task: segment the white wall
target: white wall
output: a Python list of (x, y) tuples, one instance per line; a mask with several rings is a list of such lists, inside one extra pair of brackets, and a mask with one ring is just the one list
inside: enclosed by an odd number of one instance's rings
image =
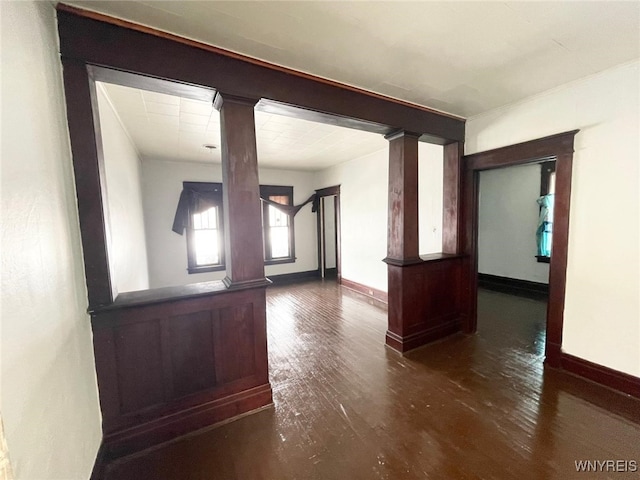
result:
[[(143, 162), (143, 199), (147, 237), (147, 249), (149, 264), (149, 280), (151, 288), (223, 279), (225, 275), (225, 271), (193, 274), (187, 273), (187, 258), (186, 235), (181, 236), (171, 230), (174, 216), (183, 181), (222, 182), (221, 165), (199, 163), (175, 162), (146, 159)], [(266, 275), (273, 275), (313, 270), (317, 270), (317, 255), (316, 220), (309, 203), (294, 217), (296, 262), (265, 267)], [(259, 180), (261, 184), (294, 186), (294, 204), (300, 204), (313, 194), (313, 173), (282, 170), (259, 169)]]
[(106, 184), (110, 226), (110, 237), (109, 260), (112, 279), (118, 292), (124, 292), (148, 289), (149, 285), (145, 233), (142, 202), (141, 181), (141, 164), (137, 150), (120, 121), (102, 85), (98, 84), (97, 94), (106, 178)]
[(340, 185), (341, 245), (341, 274), (343, 278), (385, 291), (387, 290), (387, 267), (382, 261), (386, 256), (387, 248), (388, 153), (387, 148), (377, 152), (322, 170), (316, 174), (316, 189)]
[(640, 377), (640, 147), (638, 139), (640, 128), (640, 65), (636, 61), (561, 87), (510, 106), (468, 119), (466, 130), (466, 153), (472, 153), (575, 129), (581, 130), (576, 137), (572, 184), (563, 350), (578, 357)]
[(325, 254), (325, 265), (327, 269), (332, 268), (336, 268), (337, 263), (336, 252), (336, 214), (335, 203), (336, 195), (332, 196), (323, 197), (324, 209), (324, 237), (326, 253)]
[(54, 7), (50, 2), (1, 2), (2, 70), (1, 207), (2, 230), (1, 261), (1, 409), (11, 461), (16, 479), (88, 479), (101, 438), (101, 426), (85, 284), (58, 49)]
[(539, 207), (536, 201), (540, 197), (541, 168), (540, 164), (536, 164), (481, 171), (480, 178), (478, 240), (478, 271), (482, 273), (548, 284), (549, 264), (538, 262), (536, 258), (537, 248), (535, 234), (537, 226)]
[[(341, 185), (341, 273), (343, 278), (387, 292), (387, 267), (383, 260), (387, 253), (388, 189), (388, 148), (329, 168), (317, 173), (316, 188), (322, 188), (335, 185)], [(421, 143), (419, 145), (419, 229), (421, 254), (439, 252), (442, 248), (442, 147)]]
[(418, 170), (419, 182), (418, 198), (419, 230), (419, 251), (420, 255), (442, 252), (442, 244), (443, 202), (443, 146), (433, 145), (419, 142), (419, 166)]

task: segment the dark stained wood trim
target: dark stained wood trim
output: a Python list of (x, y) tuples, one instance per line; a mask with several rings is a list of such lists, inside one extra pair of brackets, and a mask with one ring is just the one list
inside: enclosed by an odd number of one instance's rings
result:
[(462, 157), (464, 146), (462, 142), (456, 142), (444, 146), (443, 157), (443, 219), (442, 242), (442, 252), (456, 254), (461, 252), (461, 243), (462, 237), (461, 233), (462, 223), (459, 217), (462, 189)]
[(337, 195), (341, 194), (340, 193), (340, 185), (336, 185), (315, 190), (316, 195), (319, 197)]
[(337, 82), (332, 80), (271, 63), (252, 57), (211, 45), (182, 37), (160, 30), (96, 12), (60, 3), (57, 8), (58, 12), (64, 12), (126, 28), (132, 30), (171, 40), (189, 46), (194, 47), (259, 66), (290, 75), (311, 80), (387, 101), (407, 106), (462, 121), (462, 117), (413, 103)]
[[(271, 240), (268, 234), (269, 210), (269, 204), (262, 202), (262, 223), (264, 247), (265, 265), (272, 265), (288, 263), (293, 263), (296, 261), (295, 248), (295, 228), (294, 215), (289, 215), (288, 233), (290, 249), (288, 257), (272, 259), (268, 254), (271, 250)], [(270, 195), (288, 196), (289, 205), (293, 205), (294, 201), (294, 186), (268, 185), (260, 185), (260, 197), (268, 199)]]
[(580, 130), (575, 130), (549, 136), (534, 140), (464, 156), (465, 169), (483, 170), (530, 163), (536, 163), (545, 160), (551, 160), (560, 155), (573, 153), (573, 139)]
[(116, 459), (177, 438), (204, 428), (210, 428), (221, 422), (227, 422), (251, 412), (272, 404), (272, 393), (270, 385), (267, 383), (256, 387), (197, 406), (193, 408), (166, 415), (149, 422), (137, 425), (128, 430), (105, 436), (108, 460)]
[(421, 107), (301, 73), (267, 64), (213, 47), (128, 22), (66, 6), (58, 5), (58, 14), (61, 54), (67, 58), (75, 58), (94, 65), (192, 85), (204, 86), (242, 97), (264, 99), (303, 108), (308, 115), (318, 111), (318, 121), (326, 121), (326, 114), (331, 115), (338, 121), (343, 117), (352, 126), (355, 119), (361, 121), (359, 128), (370, 131), (372, 123), (378, 132), (381, 124), (387, 132), (400, 128), (421, 133), (426, 141), (445, 143), (464, 140), (464, 120)]
[(310, 280), (314, 280), (319, 279), (320, 275), (318, 270), (312, 270), (310, 271), (306, 271), (275, 275), (269, 275), (267, 278), (271, 281), (273, 285), (280, 285), (287, 284), (298, 283)]
[(562, 369), (566, 371), (612, 389), (616, 390), (640, 399), (640, 378), (606, 367), (566, 353), (562, 352), (560, 361)]
[(386, 137), (389, 141), (389, 176), (388, 199), (388, 238), (386, 263), (396, 265), (407, 265), (420, 262), (418, 236), (418, 138), (416, 134), (409, 132), (397, 132)]
[(388, 330), (386, 334), (386, 345), (392, 349), (403, 354), (456, 333), (459, 331), (460, 325), (457, 317), (437, 317), (432, 319), (436, 325), (406, 336), (401, 336)]
[(104, 445), (104, 441), (101, 441), (91, 473), (90, 480), (102, 480), (105, 474), (107, 462), (107, 450)]
[(125, 85), (129, 87), (165, 94), (212, 104), (216, 94), (216, 90), (212, 88), (196, 85), (175, 82), (136, 74), (102, 67), (94, 65), (88, 65), (87, 68), (92, 78), (96, 81), (121, 85)]
[(119, 295), (112, 304), (96, 308), (90, 309), (88, 313), (98, 313), (106, 311), (124, 309), (154, 304), (162, 302), (191, 299), (199, 297), (225, 294), (227, 291), (222, 281), (210, 281), (176, 286), (164, 287), (123, 293)]
[(492, 275), (490, 274), (478, 273), (478, 286), (490, 290), (528, 298), (546, 300), (548, 297), (548, 284)]
[(227, 213), (224, 217), (226, 276), (223, 281), (228, 289), (265, 281), (263, 233), (256, 141), (254, 107), (257, 101), (251, 98), (240, 97), (218, 91), (214, 100), (214, 106), (220, 113), (220, 124), (223, 189), (223, 204)]
[(469, 254), (469, 260), (463, 273), (465, 280), (461, 288), (463, 297), (463, 330), (468, 333), (475, 333), (477, 326), (477, 291), (478, 191), (479, 172), (483, 170), (556, 159), (556, 190), (554, 212), (554, 230), (549, 278), (549, 298), (547, 312), (547, 329), (545, 351), (545, 364), (559, 369), (562, 336), (565, 296), (572, 166), (574, 138), (579, 129), (463, 157), (463, 203), (461, 212), (464, 231), (463, 240), (464, 253)]
[(343, 287), (354, 291), (383, 303), (386, 304), (388, 303), (388, 296), (387, 292), (371, 287), (365, 285), (354, 281), (343, 278), (341, 283)]
[(110, 304), (117, 294), (116, 288), (111, 279), (109, 256), (109, 219), (105, 178), (105, 171), (96, 94), (95, 83), (88, 73), (86, 65), (80, 62), (63, 58), (63, 73), (65, 93), (67, 100), (67, 116), (70, 135), (79, 216), (89, 308)]
[(541, 196), (547, 195), (549, 192), (550, 180), (551, 174), (555, 172), (556, 166), (556, 161), (547, 161), (549, 162), (544, 162), (540, 165), (541, 169), (540, 195)]

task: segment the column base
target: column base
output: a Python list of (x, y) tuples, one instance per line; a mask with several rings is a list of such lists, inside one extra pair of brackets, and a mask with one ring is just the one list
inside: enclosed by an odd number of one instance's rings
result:
[(222, 281), (225, 286), (228, 290), (237, 290), (255, 288), (266, 287), (273, 283), (272, 281), (265, 277), (263, 278), (249, 280), (239, 281), (234, 281), (227, 276)]

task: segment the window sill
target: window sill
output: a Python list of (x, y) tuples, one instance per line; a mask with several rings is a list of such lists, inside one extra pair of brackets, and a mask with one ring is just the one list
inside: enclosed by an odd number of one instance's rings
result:
[(536, 256), (537, 262), (540, 263), (545, 263), (550, 264), (550, 257), (542, 256)]
[(224, 271), (226, 266), (222, 265), (217, 265), (215, 266), (206, 266), (190, 267), (189, 266), (187, 270), (189, 274), (194, 274), (212, 272), (220, 271)]

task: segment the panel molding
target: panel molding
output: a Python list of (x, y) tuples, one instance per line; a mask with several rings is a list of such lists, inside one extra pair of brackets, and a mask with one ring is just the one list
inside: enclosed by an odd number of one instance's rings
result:
[(566, 371), (575, 375), (612, 389), (640, 399), (640, 378), (589, 361), (564, 352), (562, 352), (560, 358), (561, 368)]
[(128, 455), (196, 431), (204, 428), (208, 428), (222, 422), (227, 422), (237, 417), (273, 404), (270, 384), (267, 383), (190, 408), (166, 414), (151, 421), (105, 436), (104, 441), (107, 450), (106, 459), (111, 460)]

